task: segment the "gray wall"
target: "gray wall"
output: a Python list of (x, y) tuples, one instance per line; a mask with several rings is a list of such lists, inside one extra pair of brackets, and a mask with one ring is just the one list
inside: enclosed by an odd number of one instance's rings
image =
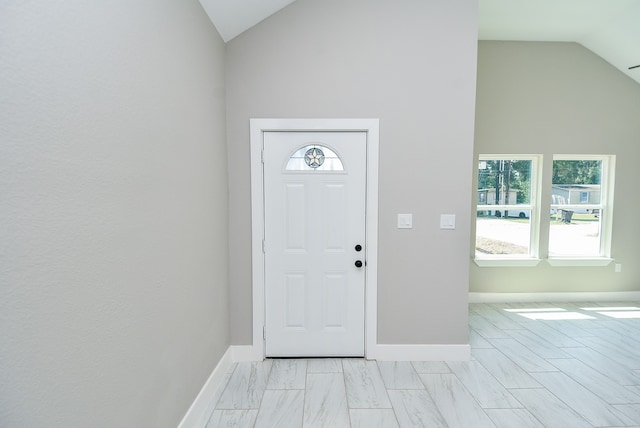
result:
[[(227, 44), (227, 115), (230, 203), (231, 341), (235, 344), (251, 344), (251, 251), (249, 118), (299, 117), (380, 118), (380, 141), (378, 333), (380, 343), (453, 344), (467, 343), (467, 308), (469, 236), (477, 39), (476, 0), (374, 0), (299, 0)], [(457, 213), (457, 230), (445, 231), (439, 229), (440, 213)], [(397, 213), (414, 213), (414, 228), (409, 231), (396, 229)]]
[[(534, 268), (480, 268), (471, 261), (470, 292), (528, 292), (623, 291), (640, 290), (640, 266), (637, 262), (640, 252), (636, 239), (640, 234), (638, 186), (638, 164), (640, 157), (640, 86), (590, 51), (575, 43), (487, 42), (480, 42), (478, 54), (478, 77), (475, 144), (475, 154), (486, 153), (527, 153), (542, 154), (546, 162), (543, 179), (542, 212), (549, 212), (552, 155), (557, 154), (616, 154), (615, 203), (611, 256), (623, 265), (622, 273), (615, 273), (613, 264), (606, 267), (551, 267), (544, 261)], [(541, 256), (545, 258), (549, 234), (541, 233)], [(543, 217), (542, 231), (548, 230), (549, 219)]]
[(42, 2), (9, 0), (0, 4), (0, 237), (0, 427), (99, 426), (176, 427), (228, 345), (227, 190), (224, 109), (224, 45), (197, 1), (120, 0), (96, 2), (58, 0)]

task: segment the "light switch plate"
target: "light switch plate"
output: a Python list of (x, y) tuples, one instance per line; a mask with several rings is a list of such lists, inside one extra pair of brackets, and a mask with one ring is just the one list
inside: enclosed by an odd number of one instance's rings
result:
[(412, 228), (412, 214), (398, 214), (398, 222), (397, 227), (400, 229), (408, 229)]
[(443, 229), (455, 229), (455, 225), (456, 215), (454, 214), (441, 214), (440, 219), (440, 228)]

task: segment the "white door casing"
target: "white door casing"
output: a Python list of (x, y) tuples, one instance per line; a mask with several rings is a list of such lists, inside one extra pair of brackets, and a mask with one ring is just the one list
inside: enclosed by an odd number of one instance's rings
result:
[(365, 236), (366, 172), (366, 132), (264, 132), (263, 151), (265, 226), (265, 287), (266, 357), (339, 356), (364, 356), (364, 324), (366, 252)]
[(373, 357), (377, 352), (377, 257), (378, 205), (378, 165), (379, 123), (378, 119), (250, 119), (251, 163), (252, 242), (252, 323), (253, 329), (251, 346), (235, 346), (235, 360), (262, 360), (265, 356), (264, 328), (265, 324), (265, 256), (263, 252), (263, 242), (265, 235), (265, 222), (264, 179), (262, 167), (263, 143), (265, 133), (287, 131), (294, 132), (349, 132), (360, 131), (366, 133), (366, 213), (365, 236), (367, 259), (365, 298), (365, 357)]

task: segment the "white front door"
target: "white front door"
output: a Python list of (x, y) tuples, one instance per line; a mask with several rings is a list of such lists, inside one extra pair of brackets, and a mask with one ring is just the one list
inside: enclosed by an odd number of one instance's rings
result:
[(364, 356), (365, 262), (366, 258), (365, 227), (367, 132), (264, 132), (265, 281), (266, 356)]

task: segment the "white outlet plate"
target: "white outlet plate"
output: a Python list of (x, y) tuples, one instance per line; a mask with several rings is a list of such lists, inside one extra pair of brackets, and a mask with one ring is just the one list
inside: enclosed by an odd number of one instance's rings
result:
[(454, 214), (441, 214), (440, 219), (440, 229), (455, 229), (456, 215)]
[(412, 227), (412, 214), (398, 214), (398, 220), (397, 227), (400, 229), (411, 229)]

